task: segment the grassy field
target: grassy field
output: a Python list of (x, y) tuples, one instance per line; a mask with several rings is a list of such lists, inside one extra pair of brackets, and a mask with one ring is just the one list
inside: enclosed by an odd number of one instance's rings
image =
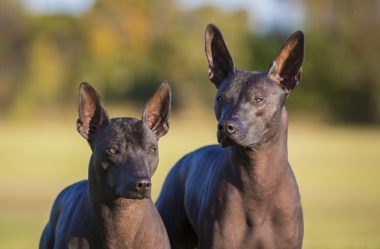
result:
[[(289, 158), (299, 182), (303, 202), (305, 221), (305, 230), (304, 249), (317, 248), (346, 249), (357, 248), (380, 248), (380, 129), (336, 126), (324, 126), (294, 121), (290, 124), (289, 135)], [(66, 121), (47, 123), (0, 123), (0, 248), (14, 249), (37, 248), (40, 234), (44, 225), (47, 221), (51, 205), (58, 192), (65, 186), (75, 181), (86, 178), (90, 150), (87, 144), (76, 132), (74, 123)], [(159, 144), (160, 156), (160, 164), (153, 181), (153, 196), (156, 198), (167, 173), (175, 162), (184, 154), (200, 146), (215, 142), (215, 124), (212, 115), (196, 116), (186, 118), (177, 115), (171, 122), (171, 129), (167, 136), (163, 137)], [(73, 116), (67, 120), (75, 120)]]

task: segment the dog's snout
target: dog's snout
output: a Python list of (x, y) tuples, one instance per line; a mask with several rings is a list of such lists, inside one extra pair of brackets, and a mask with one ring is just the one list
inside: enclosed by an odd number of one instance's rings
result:
[(218, 126), (219, 131), (221, 131), (228, 134), (232, 134), (236, 132), (238, 126), (236, 122), (232, 120), (229, 120), (221, 122)]
[(151, 182), (149, 178), (141, 178), (137, 180), (136, 179), (135, 188), (140, 194), (145, 194), (149, 192), (151, 188)]

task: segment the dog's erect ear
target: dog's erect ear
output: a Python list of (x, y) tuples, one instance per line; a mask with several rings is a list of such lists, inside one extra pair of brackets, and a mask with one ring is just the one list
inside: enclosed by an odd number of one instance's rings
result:
[(235, 69), (233, 60), (228, 50), (223, 38), (222, 34), (218, 28), (214, 24), (210, 24), (206, 26), (205, 39), (205, 50), (208, 61), (209, 68), (208, 75), (209, 78), (215, 85), (218, 88), (227, 77), (231, 74), (233, 74)]
[(301, 76), (301, 68), (304, 56), (304, 35), (301, 31), (297, 31), (287, 40), (278, 53), (270, 66), (268, 70), (267, 75), (281, 85), (288, 91), (292, 90), (299, 84)]
[(91, 143), (91, 142), (96, 135), (100, 128), (109, 122), (108, 116), (104, 108), (99, 96), (93, 87), (87, 83), (81, 83), (79, 91), (80, 95), (79, 105), (78, 112), (79, 116), (77, 122), (77, 129), (79, 133)]
[(171, 92), (170, 87), (167, 81), (164, 81), (154, 94), (148, 102), (143, 113), (143, 122), (156, 134), (157, 138), (159, 138), (167, 133), (169, 128), (169, 115), (171, 103)]

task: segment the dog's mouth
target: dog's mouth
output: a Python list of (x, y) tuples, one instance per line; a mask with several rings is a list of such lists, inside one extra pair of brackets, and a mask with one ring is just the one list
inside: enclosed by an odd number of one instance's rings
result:
[(249, 144), (248, 145), (242, 142), (238, 139), (234, 137), (232, 138), (223, 134), (218, 132), (217, 136), (218, 140), (218, 142), (223, 146), (221, 147), (238, 146), (244, 148), (244, 149), (253, 151), (257, 150), (260, 146), (261, 142), (257, 142)]
[(144, 193), (142, 193), (135, 191), (127, 191), (123, 193), (119, 193), (116, 189), (113, 189), (112, 192), (113, 199), (128, 199), (135, 200), (150, 199), (151, 197), (151, 193), (152, 192), (148, 191)]
[(255, 151), (256, 150), (260, 147), (260, 143), (254, 143), (252, 144), (251, 144), (247, 146), (246, 147), (247, 150)]
[[(242, 143), (237, 139), (232, 138), (228, 136), (218, 136), (218, 142), (221, 144), (223, 148), (233, 146), (237, 146), (245, 148), (251, 148), (251, 145), (245, 145)], [(254, 143), (252, 146), (256, 146)]]
[(218, 142), (219, 143), (223, 146), (221, 147), (226, 147), (231, 146), (237, 143), (234, 140), (227, 136), (219, 132), (218, 132), (217, 136)]

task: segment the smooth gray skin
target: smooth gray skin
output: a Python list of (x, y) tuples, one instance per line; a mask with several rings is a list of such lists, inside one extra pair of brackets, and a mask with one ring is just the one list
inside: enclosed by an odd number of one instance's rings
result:
[(49, 221), (44, 230), (40, 242), (40, 249), (86, 249), (90, 248), (103, 249), (118, 249), (122, 248), (145, 249), (166, 249), (171, 248), (164, 225), (154, 204), (150, 198), (150, 179), (156, 169), (158, 162), (157, 140), (168, 131), (168, 119), (171, 97), (168, 83), (163, 83), (148, 103), (144, 112), (142, 120), (131, 118), (119, 118), (109, 119), (97, 93), (88, 83), (82, 83), (80, 87), (80, 96), (79, 115), (77, 127), (80, 134), (88, 141), (93, 153), (92, 153), (89, 165), (89, 175), (88, 179), (69, 186), (60, 193), (53, 206)]
[(304, 40), (302, 32), (298, 31), (287, 40), (277, 55), (266, 73), (240, 71), (236, 69), (220, 32), (214, 25), (208, 25), (206, 31), (206, 53), (209, 64), (209, 77), (218, 89), (215, 101), (215, 113), (218, 120), (218, 141), (222, 144), (204, 147), (186, 155), (173, 167), (166, 180), (159, 198), (156, 204), (166, 226), (172, 248), (197, 248), (202, 249), (219, 248), (237, 248), (294, 249), (302, 247), (303, 231), (303, 218), (299, 190), (287, 157), (287, 113), (284, 105), (290, 92), (299, 82), (303, 58)]

